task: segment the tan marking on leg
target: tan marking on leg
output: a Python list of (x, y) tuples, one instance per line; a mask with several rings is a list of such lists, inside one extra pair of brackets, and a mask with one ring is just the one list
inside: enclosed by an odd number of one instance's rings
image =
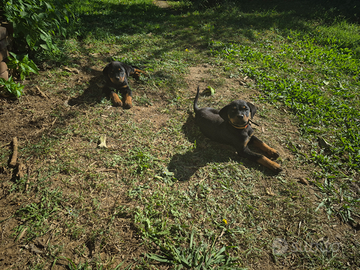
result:
[(257, 160), (258, 163), (272, 170), (273, 171), (278, 173), (282, 171), (282, 170), (281, 166), (277, 163), (271, 160), (264, 156)]
[(132, 103), (132, 97), (128, 94), (126, 94), (124, 100), (124, 109), (129, 109), (133, 106)]
[(114, 106), (121, 106), (123, 105), (122, 102), (117, 94), (113, 92), (111, 92), (110, 97), (112, 101)]

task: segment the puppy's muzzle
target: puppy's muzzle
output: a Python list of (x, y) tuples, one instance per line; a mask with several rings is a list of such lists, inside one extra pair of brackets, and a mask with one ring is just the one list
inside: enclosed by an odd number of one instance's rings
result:
[(229, 116), (229, 121), (230, 121), (232, 125), (237, 126), (243, 126), (247, 125), (247, 124), (249, 121), (249, 117), (245, 115), (241, 114), (236, 115), (235, 117), (231, 118)]
[(110, 77), (111, 82), (115, 84), (120, 84), (124, 82), (125, 78), (125, 76), (121, 77), (122, 76), (118, 76), (114, 77)]

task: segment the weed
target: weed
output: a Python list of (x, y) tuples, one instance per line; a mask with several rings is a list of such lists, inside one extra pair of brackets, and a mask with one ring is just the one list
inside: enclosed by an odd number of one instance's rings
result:
[(24, 85), (21, 85), (21, 84), (14, 81), (12, 76), (10, 76), (7, 81), (6, 79), (0, 78), (0, 85), (4, 86), (3, 87), (2, 91), (4, 91), (14, 97), (18, 98), (23, 95), (23, 93)]
[(226, 253), (227, 248), (223, 247), (219, 250), (214, 247), (216, 243), (216, 239), (213, 240), (211, 244), (205, 243), (207, 242), (202, 242), (197, 246), (194, 240), (194, 232), (192, 232), (190, 236), (189, 245), (187, 248), (180, 247), (178, 248), (171, 245), (161, 246), (162, 251), (163, 255), (151, 254), (147, 255), (150, 259), (165, 263), (174, 264), (176, 269), (181, 269), (182, 267), (194, 269), (210, 269), (216, 267), (216, 269), (240, 269), (234, 267), (234, 258), (232, 258)]
[(15, 72), (19, 74), (21, 80), (24, 80), (26, 76), (27, 76), (31, 73), (39, 74), (38, 73), (38, 69), (34, 62), (33, 61), (29, 59), (28, 55), (20, 56), (17, 55), (11, 52), (10, 51), (10, 56), (8, 62), (8, 66), (9, 68), (14, 70)]

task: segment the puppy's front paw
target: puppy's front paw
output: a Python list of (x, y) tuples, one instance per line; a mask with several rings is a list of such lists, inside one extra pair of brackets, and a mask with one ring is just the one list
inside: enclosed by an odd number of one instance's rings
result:
[(122, 101), (121, 100), (117, 94), (113, 92), (110, 95), (110, 97), (114, 106), (119, 107), (123, 105)]
[(283, 170), (280, 165), (274, 162), (274, 163), (277, 165), (273, 167), (273, 171), (276, 173), (279, 173), (283, 171)]
[(269, 157), (270, 158), (275, 160), (276, 159), (280, 156), (278, 152), (274, 149), (270, 149), (272, 150), (267, 153)]
[(281, 166), (277, 163), (271, 160), (264, 156), (263, 156), (257, 160), (258, 163), (270, 169), (276, 173), (280, 173), (282, 170)]
[(283, 172), (283, 170), (279, 164), (273, 161), (269, 161), (271, 162), (268, 162), (267, 167), (272, 170), (272, 171), (276, 173), (280, 173), (282, 170)]
[(126, 94), (124, 101), (124, 109), (131, 109), (129, 108), (133, 107), (132, 102), (132, 97), (128, 94)]

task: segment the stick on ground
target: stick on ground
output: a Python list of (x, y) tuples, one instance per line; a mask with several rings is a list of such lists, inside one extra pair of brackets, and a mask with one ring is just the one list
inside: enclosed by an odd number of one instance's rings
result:
[(35, 86), (36, 90), (37, 89), (41, 96), (47, 99), (49, 99), (49, 97), (43, 92), (42, 92), (38, 86)]
[(14, 137), (13, 140), (13, 154), (9, 165), (12, 167), (15, 167), (17, 163), (18, 149), (18, 142), (17, 137)]

